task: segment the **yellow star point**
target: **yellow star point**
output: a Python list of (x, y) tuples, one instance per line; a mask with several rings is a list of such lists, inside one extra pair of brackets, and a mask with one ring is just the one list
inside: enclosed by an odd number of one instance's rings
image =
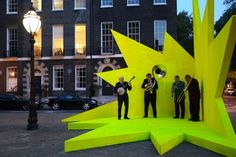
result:
[[(208, 0), (203, 20), (201, 23), (198, 0), (193, 0), (194, 20), (194, 44), (195, 58), (192, 58), (167, 32), (165, 35), (165, 46), (162, 53), (158, 52), (127, 37), (115, 31), (111, 31), (128, 66), (127, 68), (96, 74), (114, 86), (119, 76), (123, 75), (127, 81), (134, 76), (136, 77), (132, 84), (133, 88), (129, 95), (129, 112), (130, 120), (117, 120), (117, 102), (115, 101), (86, 112), (64, 119), (63, 122), (67, 122), (69, 130), (95, 129), (89, 132), (65, 141), (65, 152), (131, 142), (145, 140), (151, 140), (153, 144), (159, 153), (163, 154), (184, 141), (194, 144), (227, 156), (236, 156), (236, 137), (221, 96), (228, 70), (236, 39), (236, 29), (232, 28), (236, 26), (236, 16), (232, 17), (216, 38), (214, 38), (214, 0)], [(174, 106), (170, 91), (173, 80), (176, 73), (183, 79), (186, 74), (195, 75), (199, 82), (202, 94), (201, 101), (202, 103), (201, 122), (194, 123), (187, 120), (175, 119), (170, 118), (174, 113)], [(162, 65), (166, 67), (167, 73), (165, 77), (161, 79), (157, 79), (159, 87), (157, 94), (157, 108), (158, 118), (154, 118), (142, 119), (144, 107), (143, 101), (144, 97), (141, 85), (146, 73), (150, 73), (154, 65)], [(186, 105), (186, 111), (188, 111), (188, 105)], [(190, 114), (186, 112), (186, 118)], [(151, 116), (152, 112), (150, 109), (149, 113)], [(185, 103), (188, 104), (187, 98)]]

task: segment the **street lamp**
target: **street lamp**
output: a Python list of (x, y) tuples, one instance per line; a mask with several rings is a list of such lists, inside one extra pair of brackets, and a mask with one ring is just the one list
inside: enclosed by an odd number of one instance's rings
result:
[(40, 29), (41, 25), (40, 16), (38, 16), (36, 12), (32, 2), (28, 12), (24, 15), (23, 19), (23, 23), (24, 27), (29, 34), (30, 36), (30, 42), (31, 50), (30, 70), (30, 75), (31, 79), (30, 86), (30, 97), (29, 112), (28, 121), (27, 130), (34, 130), (38, 129), (37, 118), (37, 114), (35, 102), (35, 78), (34, 63), (35, 59), (34, 58), (34, 47), (35, 41), (34, 37), (37, 32)]

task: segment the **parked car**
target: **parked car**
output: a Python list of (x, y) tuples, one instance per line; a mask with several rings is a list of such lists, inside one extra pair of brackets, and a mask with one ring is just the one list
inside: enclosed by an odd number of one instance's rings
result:
[(48, 105), (49, 99), (48, 97), (41, 97), (43, 98), (36, 97), (35, 105), (36, 104), (39, 110), (40, 109), (41, 109), (45, 107), (45, 105)]
[(236, 96), (236, 89), (234, 89), (228, 88), (230, 89), (226, 89), (225, 88), (224, 95), (229, 96)]
[(2, 94), (4, 95), (0, 95), (0, 108), (3, 109), (20, 109), (27, 110), (28, 104), (29, 104), (29, 100), (21, 96), (18, 96), (14, 94)]
[(93, 99), (88, 98), (84, 98), (76, 96), (68, 95), (61, 95), (53, 98), (54, 97), (49, 98), (49, 101), (48, 106), (52, 108), (54, 110), (65, 109), (74, 108), (72, 109), (76, 108), (80, 109), (87, 110), (97, 107), (98, 105), (97, 101)]

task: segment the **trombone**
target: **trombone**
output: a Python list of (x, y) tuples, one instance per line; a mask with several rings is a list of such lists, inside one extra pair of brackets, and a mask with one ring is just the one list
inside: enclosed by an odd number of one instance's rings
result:
[(178, 104), (179, 104), (184, 96), (187, 89), (191, 83), (194, 76), (195, 75), (193, 75), (190, 80), (186, 86), (182, 91), (178, 97), (176, 101)]

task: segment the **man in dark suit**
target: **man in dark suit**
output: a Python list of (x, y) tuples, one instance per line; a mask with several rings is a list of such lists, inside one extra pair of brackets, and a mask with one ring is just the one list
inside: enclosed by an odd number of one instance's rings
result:
[(144, 99), (145, 109), (144, 118), (147, 118), (148, 116), (148, 110), (149, 104), (150, 102), (153, 110), (153, 115), (156, 119), (157, 115), (156, 110), (156, 90), (158, 89), (158, 85), (156, 80), (154, 79), (150, 73), (149, 72), (146, 76), (146, 79), (144, 79), (142, 86), (143, 89), (145, 89), (144, 95)]
[(130, 83), (124, 81), (124, 77), (122, 75), (119, 79), (119, 80), (118, 84), (117, 82), (114, 88), (114, 93), (117, 94), (118, 104), (118, 120), (122, 119), (121, 118), (121, 111), (123, 102), (124, 102), (125, 110), (124, 119), (129, 119), (128, 114), (129, 103), (129, 99), (127, 91), (128, 89), (129, 91), (133, 88), (132, 87)]
[(172, 85), (172, 89), (171, 91), (174, 96), (175, 110), (175, 117), (172, 118), (176, 119), (174, 118), (179, 118), (180, 112), (179, 108), (180, 109), (181, 107), (181, 119), (184, 119), (185, 111), (185, 94), (184, 96), (185, 83), (182, 81), (180, 79), (178, 75), (176, 75), (174, 79), (175, 79), (175, 81)]
[(200, 121), (199, 117), (200, 107), (200, 92), (199, 85), (198, 81), (194, 78), (193, 79), (190, 75), (186, 75), (185, 78), (185, 79), (187, 82), (187, 89), (189, 93), (190, 109), (191, 118), (188, 120), (193, 121)]

